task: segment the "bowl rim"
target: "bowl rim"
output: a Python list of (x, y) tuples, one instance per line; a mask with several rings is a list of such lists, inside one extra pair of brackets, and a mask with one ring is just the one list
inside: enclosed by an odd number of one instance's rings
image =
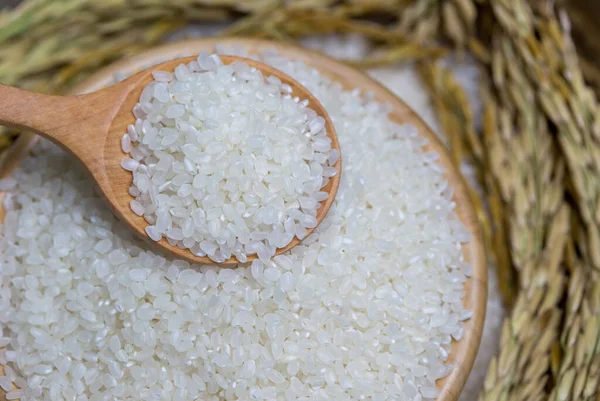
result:
[[(462, 251), (466, 262), (472, 264), (472, 274), (464, 285), (465, 296), (462, 301), (472, 313), (472, 317), (464, 323), (464, 337), (459, 341), (452, 339), (451, 352), (446, 363), (453, 364), (453, 370), (449, 375), (437, 381), (436, 386), (440, 392), (437, 401), (454, 401), (458, 399), (474, 363), (481, 340), (486, 311), (487, 293), (487, 260), (481, 227), (464, 178), (457, 167), (453, 164), (445, 147), (427, 124), (403, 101), (382, 84), (356, 69), (316, 51), (289, 44), (260, 39), (210, 37), (173, 42), (157, 46), (120, 60), (98, 70), (73, 88), (69, 93), (76, 94), (88, 93), (113, 84), (116, 72), (133, 73), (148, 66), (148, 64), (175, 58), (199, 54), (202, 51), (214, 51), (216, 46), (220, 45), (231, 48), (241, 47), (251, 53), (258, 53), (263, 50), (272, 49), (287, 57), (301, 60), (307, 65), (316, 69), (333, 80), (349, 82), (353, 85), (341, 84), (348, 89), (360, 88), (373, 94), (375, 100), (393, 106), (389, 117), (398, 122), (409, 122), (417, 127), (420, 135), (428, 139), (428, 144), (424, 146), (424, 151), (436, 151), (440, 157), (438, 162), (444, 169), (444, 175), (454, 189), (453, 199), (456, 204), (456, 212), (461, 222), (468, 228), (472, 235), (471, 241), (462, 245)], [(7, 152), (5, 157), (0, 161), (0, 179), (9, 176), (13, 170), (28, 153), (39, 137), (29, 133), (23, 133)], [(4, 219), (4, 209), (0, 206), (0, 222)], [(0, 201), (6, 195), (0, 192)], [(0, 374), (3, 374), (3, 368), (0, 364)]]

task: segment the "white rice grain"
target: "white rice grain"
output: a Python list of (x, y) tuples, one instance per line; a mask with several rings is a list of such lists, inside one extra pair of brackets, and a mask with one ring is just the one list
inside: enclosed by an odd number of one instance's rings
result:
[[(145, 87), (135, 108), (140, 116), (135, 125), (129, 127), (122, 140), (122, 149), (134, 158), (122, 160), (123, 168), (133, 172), (133, 187), (129, 190), (137, 199), (131, 206), (135, 213), (157, 223), (146, 232), (155, 241), (165, 238), (172, 244), (184, 249), (200, 249), (212, 260), (220, 262), (233, 256), (245, 262), (248, 254), (256, 254), (265, 262), (275, 254), (276, 249), (286, 247), (297, 234), (316, 226), (315, 216), (323, 198), (319, 191), (337, 172), (328, 161), (337, 158), (325, 131), (325, 119), (290, 95), (290, 88), (275, 77), (263, 77), (260, 71), (240, 62), (223, 65), (217, 56), (203, 54), (194, 62), (177, 66), (173, 74), (154, 72), (155, 81)], [(248, 237), (257, 232), (266, 232), (263, 238), (255, 239), (261, 246), (249, 244)], [(286, 233), (283, 228), (284, 221), (292, 226)]]
[[(15, 180), (0, 233), (0, 333), (11, 340), (6, 346), (6, 378), (27, 380), (25, 389), (9, 392), (10, 397), (26, 400), (83, 399), (98, 401), (107, 398), (139, 400), (170, 398), (181, 400), (306, 399), (360, 400), (365, 399), (431, 399), (437, 395), (435, 380), (447, 375), (452, 367), (446, 364), (452, 339), (463, 335), (462, 321), (471, 315), (462, 308), (463, 283), (470, 271), (461, 254), (461, 242), (469, 238), (457, 216), (442, 174), (421, 151), (423, 142), (413, 127), (400, 127), (388, 120), (386, 108), (363, 95), (346, 91), (302, 64), (271, 53), (260, 58), (296, 78), (320, 99), (335, 120), (345, 165), (339, 191), (327, 218), (303, 243), (284, 255), (232, 269), (193, 265), (181, 260), (171, 260), (150, 251), (110, 214), (77, 164), (50, 143), (42, 140), (13, 176)], [(198, 64), (218, 63), (213, 57), (198, 59)], [(201, 222), (203, 216), (192, 216), (192, 223)]]

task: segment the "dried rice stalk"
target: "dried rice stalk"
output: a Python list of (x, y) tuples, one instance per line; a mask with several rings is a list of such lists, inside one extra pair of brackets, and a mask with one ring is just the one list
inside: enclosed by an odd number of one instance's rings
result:
[(519, 294), (511, 316), (505, 320), (502, 332), (500, 353), (491, 362), (479, 401), (514, 400), (543, 400), (543, 389), (549, 379), (550, 357), (550, 350), (558, 337), (561, 311), (558, 305), (562, 297), (565, 283), (561, 263), (569, 229), (569, 208), (564, 204), (553, 217), (543, 251), (531, 263), (539, 275), (529, 288), (522, 290)]
[[(430, 93), (431, 101), (441, 125), (449, 140), (449, 146), (454, 163), (459, 166), (465, 161), (475, 168), (477, 182), (483, 191), (483, 195), (474, 188), (468, 187), (476, 209), (478, 218), (483, 230), (486, 247), (494, 251), (495, 262), (500, 278), (499, 282), (501, 291), (506, 304), (512, 307), (516, 293), (515, 279), (507, 242), (505, 210), (505, 206), (500, 196), (498, 184), (493, 178), (488, 165), (489, 157), (488, 148), (483, 145), (482, 138), (475, 133), (475, 124), (470, 105), (464, 91), (455, 79), (451, 71), (443, 67), (438, 63), (420, 63), (418, 67), (422, 79)], [(487, 202), (488, 210), (484, 204), (484, 198)], [(486, 120), (492, 117), (488, 113)]]
[(592, 85), (597, 95), (600, 95), (600, 43), (597, 39), (600, 34), (600, 27), (597, 22), (597, 18), (600, 12), (600, 2), (587, 0), (561, 0), (560, 5), (568, 11), (569, 17), (572, 22), (572, 36), (577, 45), (578, 54), (583, 73), (587, 82)]
[(497, 48), (493, 53), (491, 72), (493, 79), (493, 92), (484, 89), (483, 96), (485, 105), (484, 142), (489, 155), (488, 167), (499, 187), (507, 215), (510, 253), (513, 265), (519, 273), (520, 291), (511, 316), (505, 321), (499, 357), (491, 363), (480, 400), (510, 399), (529, 400), (543, 399), (544, 387), (550, 379), (551, 351), (559, 336), (561, 312), (559, 307), (566, 279), (562, 265), (563, 253), (569, 228), (568, 208), (563, 202), (563, 165), (557, 155), (542, 112), (531, 100), (532, 88), (519, 74), (518, 68), (508, 54)]
[(449, 133), (450, 147), (455, 164), (459, 165), (465, 159), (472, 163), (482, 164), (484, 151), (481, 141), (476, 132), (473, 114), (465, 92), (455, 79), (452, 73), (438, 62), (428, 62), (418, 64), (419, 71), (431, 94), (432, 103), (445, 132)]
[(589, 260), (596, 269), (600, 269), (600, 186), (597, 181), (600, 170), (600, 105), (592, 90), (585, 85), (582, 73), (579, 67), (573, 45), (570, 39), (568, 21), (563, 14), (563, 33), (560, 37), (560, 28), (555, 20), (544, 21), (543, 29), (551, 33), (553, 49), (557, 52), (556, 57), (564, 62), (564, 69), (561, 75), (551, 75), (540, 85), (540, 99), (550, 118), (558, 128), (558, 138), (564, 152), (571, 174), (579, 204), (579, 209), (586, 225), (588, 240)]
[(558, 372), (557, 383), (550, 396), (550, 400), (574, 400), (589, 399), (595, 397), (599, 379), (598, 374), (600, 347), (600, 283), (597, 279), (587, 280), (586, 275), (587, 266), (583, 260), (575, 260), (574, 272), (570, 279), (564, 329), (561, 336), (562, 358)]
[[(441, 2), (438, 0), (419, 0), (415, 1), (410, 1), (404, 9), (396, 9), (395, 13), (398, 19), (394, 31), (401, 32), (409, 36), (419, 43), (425, 43), (438, 37), (441, 16), (439, 11)], [(363, 2), (368, 4), (368, 1)]]
[[(559, 400), (588, 398), (598, 387), (597, 375), (588, 367), (600, 364), (596, 351), (599, 332), (596, 302), (597, 273), (591, 266), (597, 267), (600, 259), (595, 254), (599, 246), (598, 225), (594, 214), (598, 193), (587, 174), (597, 169), (595, 161), (594, 121), (590, 114), (581, 116), (587, 110), (597, 109), (597, 104), (584, 84), (575, 56), (567, 52), (565, 37), (549, 9), (532, 9), (524, 1), (491, 2), (497, 25), (494, 32), (490, 75), (496, 92), (496, 101), (503, 105), (500, 130), (506, 139), (513, 135), (515, 122), (519, 137), (504, 142), (513, 149), (491, 153), (497, 157), (491, 161), (505, 195), (515, 194), (514, 204), (523, 218), (514, 217), (511, 238), (512, 258), (516, 267), (522, 266), (520, 273), (521, 291), (518, 301), (539, 288), (539, 282), (563, 283), (570, 278), (567, 305), (576, 310), (568, 310), (564, 326), (550, 324), (537, 334), (549, 339), (541, 347), (539, 339), (530, 338), (531, 349), (518, 341), (518, 330), (512, 330), (514, 321), (556, 323), (557, 312), (545, 317), (546, 311), (528, 298), (521, 309), (517, 306), (508, 321), (499, 358), (490, 367), (482, 399), (491, 399), (501, 395), (507, 399), (524, 400), (547, 399), (549, 388), (551, 399)], [(586, 227), (586, 258), (575, 262), (563, 259), (563, 252), (544, 245), (545, 224), (562, 202), (565, 189), (562, 183), (562, 158), (569, 168), (578, 202), (578, 212), (582, 214)], [(565, 296), (560, 288), (545, 293), (545, 302), (558, 312), (559, 301)], [(517, 349), (519, 358), (527, 359), (527, 364), (516, 363), (507, 370), (502, 370), (503, 355), (509, 355)], [(542, 254), (554, 252), (547, 264), (531, 263), (543, 248)], [(562, 153), (553, 152), (555, 126)], [(562, 355), (556, 342), (558, 331), (562, 332)], [(561, 269), (561, 265), (570, 265), (571, 276)], [(544, 197), (531, 196), (543, 188)], [(510, 190), (520, 183), (524, 191)], [(507, 171), (502, 172), (501, 166), (509, 166)], [(592, 302), (580, 307), (583, 300)]]
[[(490, 95), (484, 95), (488, 124), (485, 128), (486, 147), (489, 151), (490, 172), (495, 176), (507, 206), (510, 224), (509, 233), (511, 253), (513, 264), (520, 274), (520, 286), (527, 290), (536, 273), (535, 266), (530, 262), (537, 258), (544, 248), (544, 239), (553, 216), (563, 201), (563, 185), (564, 167), (562, 161), (557, 158), (557, 153), (548, 130), (547, 124), (540, 110), (531, 102), (526, 100), (531, 94), (525, 82), (519, 83), (507, 76), (496, 84), (496, 90), (504, 91), (506, 89), (512, 94), (504, 93), (500, 94), (500, 106), (496, 103)], [(506, 76), (501, 72), (493, 71), (495, 76)], [(507, 63), (496, 63), (496, 65), (507, 65)], [(497, 124), (494, 130), (493, 121)]]

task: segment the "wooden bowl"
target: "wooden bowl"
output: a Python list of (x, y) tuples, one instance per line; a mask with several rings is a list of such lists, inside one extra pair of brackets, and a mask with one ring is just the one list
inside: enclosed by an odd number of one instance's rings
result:
[[(359, 88), (364, 92), (371, 92), (377, 101), (391, 105), (390, 119), (398, 123), (410, 123), (417, 127), (420, 134), (429, 140), (423, 150), (437, 152), (440, 156), (438, 162), (444, 169), (446, 178), (455, 191), (453, 199), (456, 204), (456, 212), (459, 218), (472, 234), (471, 242), (464, 244), (462, 248), (465, 261), (473, 266), (472, 276), (464, 284), (465, 296), (462, 303), (473, 313), (472, 318), (464, 323), (464, 337), (459, 341), (453, 341), (450, 355), (446, 363), (452, 364), (454, 368), (448, 376), (435, 382), (440, 392), (437, 401), (453, 401), (458, 399), (473, 365), (481, 339), (486, 307), (487, 291), (487, 270), (485, 253), (481, 232), (473, 205), (469, 197), (464, 179), (451, 160), (444, 147), (432, 131), (413, 110), (386, 88), (363, 73), (342, 63), (321, 54), (302, 48), (270, 41), (251, 39), (229, 38), (207, 38), (186, 41), (164, 45), (115, 63), (97, 72), (74, 89), (73, 93), (86, 93), (111, 85), (117, 72), (130, 75), (157, 62), (175, 58), (196, 55), (203, 51), (214, 52), (217, 44), (230, 48), (243, 46), (251, 55), (272, 48), (285, 57), (301, 60), (307, 65), (318, 69), (321, 73), (338, 82), (346, 88)], [(0, 178), (6, 177), (25, 155), (37, 137), (31, 134), (23, 134), (8, 153), (7, 157), (0, 166)], [(0, 388), (0, 400), (5, 400), (5, 394)], [(0, 221), (5, 213), (0, 205)], [(0, 365), (0, 375), (4, 373)]]

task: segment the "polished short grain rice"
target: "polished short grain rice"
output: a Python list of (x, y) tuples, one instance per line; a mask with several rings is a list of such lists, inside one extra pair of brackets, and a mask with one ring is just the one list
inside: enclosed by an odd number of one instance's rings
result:
[(195, 255), (222, 262), (234, 256), (241, 262), (246, 262), (247, 256), (256, 254), (266, 264), (279, 248), (284, 248), (296, 237), (302, 240), (316, 225), (316, 215), (321, 203), (329, 195), (321, 190), (338, 171), (330, 165), (340, 155), (331, 149), (331, 140), (325, 133), (325, 119), (307, 106), (308, 100), (295, 97), (291, 87), (274, 76), (264, 77), (259, 70), (240, 61), (224, 65), (218, 56), (204, 53), (191, 63), (178, 65), (173, 72), (154, 71), (154, 80), (143, 89), (138, 103), (133, 110), (137, 120), (127, 130), (122, 139), (122, 149), (132, 157), (121, 160), (122, 168), (133, 172), (133, 184), (129, 192), (137, 197), (130, 205), (134, 213), (144, 217), (149, 224), (146, 228), (147, 236), (156, 241), (166, 238), (171, 245), (190, 250)]
[(226, 269), (166, 259), (145, 249), (108, 211), (77, 164), (52, 145), (43, 141), (15, 173), (4, 203), (7, 213), (0, 232), (0, 337), (10, 339), (0, 354), (7, 362), (6, 377), (26, 379), (25, 399), (96, 401), (107, 399), (172, 400), (422, 400), (436, 397), (435, 380), (448, 374), (451, 367), (445, 364), (452, 338), (459, 339), (464, 335), (461, 321), (471, 316), (462, 306), (463, 285), (471, 269), (463, 260), (460, 244), (471, 238), (455, 215), (451, 190), (433, 156), (422, 152), (423, 140), (413, 126), (396, 126), (386, 117), (389, 109), (357, 91), (346, 91), (304, 64), (270, 53), (260, 58), (295, 77), (321, 100), (334, 120), (343, 151), (344, 169), (338, 195), (327, 218), (300, 246), (266, 264), (258, 260), (248, 266)]

